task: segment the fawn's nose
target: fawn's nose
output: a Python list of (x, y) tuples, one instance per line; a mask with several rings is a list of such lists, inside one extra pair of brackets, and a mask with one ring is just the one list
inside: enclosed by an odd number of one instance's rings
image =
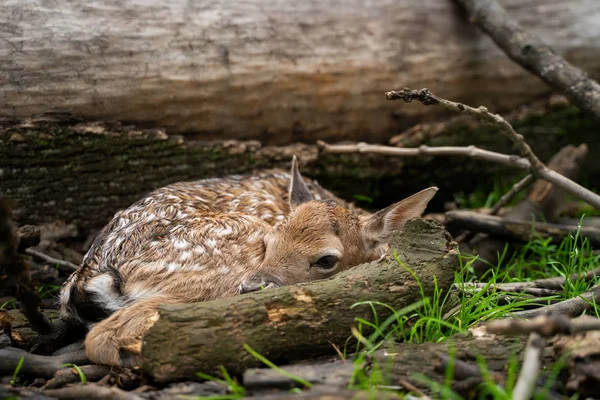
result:
[(270, 276), (256, 276), (245, 280), (240, 284), (239, 289), (240, 294), (248, 293), (272, 288), (277, 288), (283, 285), (275, 278)]

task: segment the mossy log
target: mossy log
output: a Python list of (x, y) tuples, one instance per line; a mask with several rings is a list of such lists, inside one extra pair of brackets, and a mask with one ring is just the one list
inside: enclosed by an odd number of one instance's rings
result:
[[(373, 203), (360, 202), (361, 206), (380, 208), (433, 184), (441, 189), (432, 202), (430, 210), (440, 210), (444, 202), (452, 200), (454, 192), (472, 193), (475, 184), (492, 189), (493, 181), (489, 176), (496, 174), (510, 177), (515, 171), (504, 167), (462, 158), (404, 158), (362, 154), (318, 155), (315, 145), (295, 144), (279, 147), (265, 146), (255, 141), (203, 141), (188, 139), (159, 130), (146, 130), (114, 123), (92, 123), (54, 115), (36, 119), (0, 120), (0, 194), (13, 200), (13, 218), (18, 225), (51, 222), (57, 219), (76, 224), (82, 234), (103, 227), (116, 211), (128, 206), (152, 189), (178, 181), (198, 179), (232, 173), (247, 173), (260, 168), (289, 168), (292, 154), (300, 156), (303, 173), (313, 178), (340, 197), (351, 201), (356, 194), (372, 197)], [(596, 140), (600, 124), (570, 105), (551, 106), (541, 104), (516, 113), (510, 118), (519, 132), (523, 134), (544, 162), (567, 144), (589, 143), (589, 155), (583, 168), (585, 186), (600, 188), (600, 142)], [(448, 122), (433, 135), (427, 135), (407, 145), (475, 145), (507, 153), (512, 152), (511, 144), (489, 127), (458, 119)], [(418, 105), (405, 105), (401, 107), (418, 107)]]
[[(391, 245), (402, 262), (416, 274), (421, 283), (391, 255), (379, 261), (358, 266), (325, 280), (264, 291), (211, 302), (191, 304), (167, 305), (161, 307), (159, 319), (145, 336), (142, 348), (143, 368), (160, 382), (195, 376), (195, 372), (216, 373), (220, 364), (235, 374), (262, 363), (244, 349), (246, 343), (257, 352), (277, 363), (309, 358), (334, 352), (332, 343), (342, 348), (351, 334), (350, 328), (355, 325), (357, 317), (373, 321), (373, 310), (367, 305), (352, 307), (358, 301), (371, 301), (385, 303), (397, 309), (411, 305), (421, 300), (420, 284), (425, 296), (432, 296), (435, 286), (446, 291), (450, 286), (458, 266), (457, 245), (438, 222), (418, 219), (407, 223), (405, 230), (393, 238)], [(389, 308), (376, 306), (379, 322), (390, 314)]]
[[(168, 1), (92, 0), (83, 3), (57, 0), (50, 7), (41, 2), (8, 1), (0, 5), (0, 26), (3, 33), (0, 48), (0, 116), (29, 117), (50, 111), (69, 112), (86, 119), (119, 120), (207, 139), (254, 139), (270, 145), (322, 140), (387, 140), (391, 131), (406, 129), (415, 123), (445, 115), (438, 107), (399, 108), (383, 99), (380, 93), (408, 83), (415, 87), (427, 87), (444, 96), (464, 103), (483, 104), (495, 112), (505, 111), (548, 92), (548, 87), (506, 57), (489, 38), (466, 20), (450, 0), (351, 2), (310, 0), (297, 3), (274, 0), (248, 0), (243, 3), (177, 0)], [(593, 77), (600, 76), (600, 49), (595, 44), (600, 34), (600, 12), (590, 0), (552, 1), (550, 7), (547, 0), (502, 0), (502, 4), (514, 19)]]

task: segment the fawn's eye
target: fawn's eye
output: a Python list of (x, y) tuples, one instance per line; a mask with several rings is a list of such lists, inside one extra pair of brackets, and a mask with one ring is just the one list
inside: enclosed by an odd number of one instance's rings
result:
[(314, 265), (318, 267), (325, 270), (331, 269), (337, 265), (338, 261), (339, 261), (337, 257), (332, 255), (327, 255), (327, 256), (320, 257)]

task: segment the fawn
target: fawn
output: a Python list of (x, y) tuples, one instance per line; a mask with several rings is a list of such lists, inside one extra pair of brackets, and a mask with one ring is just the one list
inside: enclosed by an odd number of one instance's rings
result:
[(391, 233), (400, 229), (407, 220), (421, 216), (437, 188), (431, 187), (371, 215), (361, 211), (339, 199), (316, 183), (302, 177), (294, 156), (291, 173), (274, 170), (265, 171), (248, 176), (236, 175), (174, 184), (156, 190), (126, 209), (117, 213), (107, 226), (100, 231), (79, 268), (64, 285), (60, 297), (62, 318), (76, 320), (91, 327), (85, 340), (86, 354), (95, 363), (117, 366), (136, 366), (140, 360), (142, 337), (158, 318), (159, 304), (206, 301), (274, 287), (327, 278), (340, 271), (382, 257)]

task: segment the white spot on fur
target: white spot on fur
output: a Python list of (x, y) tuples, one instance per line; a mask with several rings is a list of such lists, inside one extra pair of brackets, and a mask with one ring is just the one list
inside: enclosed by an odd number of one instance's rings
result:
[(215, 249), (217, 244), (215, 239), (214, 238), (210, 238), (206, 240), (206, 245), (210, 248)]
[(181, 267), (182, 266), (178, 263), (174, 262), (169, 262), (167, 266), (167, 270), (170, 272), (174, 272), (180, 269)]
[(220, 266), (217, 270), (218, 273), (221, 274), (228, 274), (230, 272), (230, 268), (226, 266)]
[(190, 251), (185, 251), (180, 254), (180, 261), (185, 261), (189, 259), (192, 255), (192, 252)]
[(231, 234), (232, 232), (233, 234), (233, 229), (229, 226), (228, 226), (224, 228), (216, 228), (215, 230), (215, 234), (219, 237), (223, 237)]
[(177, 249), (184, 250), (182, 249), (187, 249), (190, 245), (190, 243), (182, 239), (179, 239), (173, 238), (172, 241), (173, 246)]
[(203, 246), (197, 245), (191, 250), (195, 253), (195, 254), (200, 255), (204, 254), (206, 251)]

